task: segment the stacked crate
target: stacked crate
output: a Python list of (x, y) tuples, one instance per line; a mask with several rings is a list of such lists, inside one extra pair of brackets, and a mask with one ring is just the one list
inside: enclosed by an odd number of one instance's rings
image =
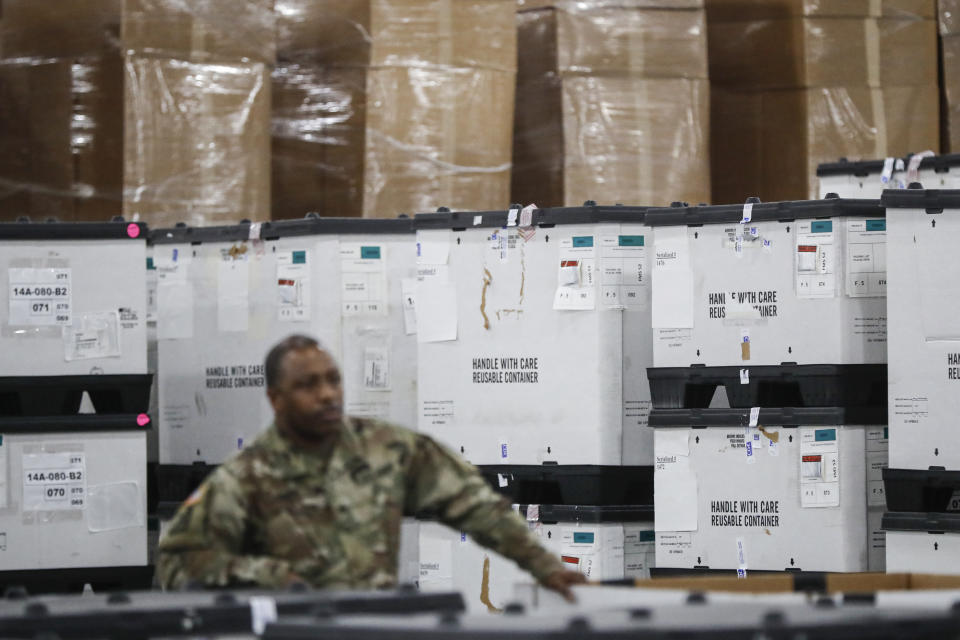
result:
[(888, 212), (890, 246), (888, 271), (890, 297), (898, 303), (889, 306), (890, 345), (889, 370), (890, 467), (884, 474), (888, 511), (882, 522), (887, 532), (887, 570), (938, 573), (954, 573), (960, 548), (960, 519), (957, 515), (960, 484), (960, 458), (955, 429), (958, 406), (957, 382), (960, 378), (960, 333), (955, 322), (960, 309), (956, 247), (960, 224), (960, 190), (930, 190), (912, 189), (884, 192), (883, 200)]
[[(652, 434), (647, 426), (649, 398), (644, 369), (651, 363), (648, 230), (640, 208), (588, 205), (584, 207), (425, 214), (417, 215), (418, 277), (416, 292), (418, 355), (418, 428), (480, 467), (491, 484), (518, 506), (534, 532), (571, 567), (595, 579), (622, 578), (627, 570), (636, 577), (648, 571), (647, 551), (652, 548), (650, 519)], [(533, 583), (510, 562), (484, 550), (466, 536), (433, 524), (421, 526), (421, 588), (465, 590), (468, 608), (501, 609), (513, 598), (513, 586)]]
[(647, 209), (647, 223), (654, 229), (653, 306), (653, 367), (649, 372), (655, 434), (656, 561), (658, 569), (857, 571), (882, 568), (883, 553), (879, 522), (883, 499), (879, 473), (885, 462), (886, 435), (883, 402), (886, 379), (885, 219), (878, 200), (831, 200)]

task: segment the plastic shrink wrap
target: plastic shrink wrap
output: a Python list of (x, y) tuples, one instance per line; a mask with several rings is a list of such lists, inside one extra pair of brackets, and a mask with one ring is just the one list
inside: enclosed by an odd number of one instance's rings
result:
[(960, 153), (960, 0), (939, 0), (939, 25), (942, 59), (942, 128), (942, 152)]

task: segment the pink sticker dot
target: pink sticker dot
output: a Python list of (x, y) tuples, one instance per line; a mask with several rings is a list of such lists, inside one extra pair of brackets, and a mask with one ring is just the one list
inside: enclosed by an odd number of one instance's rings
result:
[(127, 233), (130, 238), (138, 238), (140, 234), (140, 229), (139, 225), (134, 223), (129, 223), (127, 229)]
[(150, 423), (150, 418), (147, 414), (143, 414), (143, 413), (138, 415), (136, 420), (138, 425), (142, 427)]

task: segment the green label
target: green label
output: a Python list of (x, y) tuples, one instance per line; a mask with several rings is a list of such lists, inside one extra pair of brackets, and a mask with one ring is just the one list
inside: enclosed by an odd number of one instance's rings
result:
[(886, 231), (886, 222), (884, 218), (880, 220), (866, 220), (866, 231)]
[(655, 542), (655, 532), (652, 530), (644, 530), (639, 532), (639, 542)]
[(644, 247), (644, 236), (640, 235), (619, 235), (619, 246), (624, 247)]
[(834, 441), (837, 439), (836, 433), (836, 429), (817, 429), (815, 432), (815, 442)]
[(889, 438), (888, 433), (888, 427), (884, 427), (883, 433), (883, 437), (884, 439), (888, 439)]
[(594, 238), (591, 236), (583, 236), (579, 237), (572, 237), (572, 246), (576, 248), (589, 248), (594, 246)]
[(595, 537), (593, 532), (574, 532), (573, 541), (575, 543), (593, 544)]
[(149, 270), (155, 270), (155, 268), (154, 261), (152, 257), (148, 257), (146, 260), (146, 269)]
[(827, 220), (825, 221), (816, 221), (812, 222), (811, 227), (811, 233), (827, 233), (832, 232), (832, 221)]
[(370, 247), (361, 247), (361, 259), (381, 259), (381, 250), (379, 246), (372, 246)]
[(292, 251), (292, 264), (306, 264), (306, 251)]

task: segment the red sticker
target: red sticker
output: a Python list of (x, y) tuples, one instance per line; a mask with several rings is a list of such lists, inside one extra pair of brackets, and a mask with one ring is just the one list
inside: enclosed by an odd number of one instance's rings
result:
[(822, 458), (820, 455), (805, 455), (801, 457), (803, 462), (820, 462)]
[(137, 416), (136, 420), (138, 425), (142, 427), (150, 423), (150, 417), (146, 414), (142, 413)]
[(817, 246), (813, 245), (799, 245), (798, 248), (798, 252), (817, 252)]
[(138, 224), (134, 223), (129, 223), (127, 229), (127, 233), (130, 238), (138, 238), (140, 234), (140, 228)]
[(579, 565), (579, 558), (570, 556), (561, 556), (561, 561), (564, 563)]

